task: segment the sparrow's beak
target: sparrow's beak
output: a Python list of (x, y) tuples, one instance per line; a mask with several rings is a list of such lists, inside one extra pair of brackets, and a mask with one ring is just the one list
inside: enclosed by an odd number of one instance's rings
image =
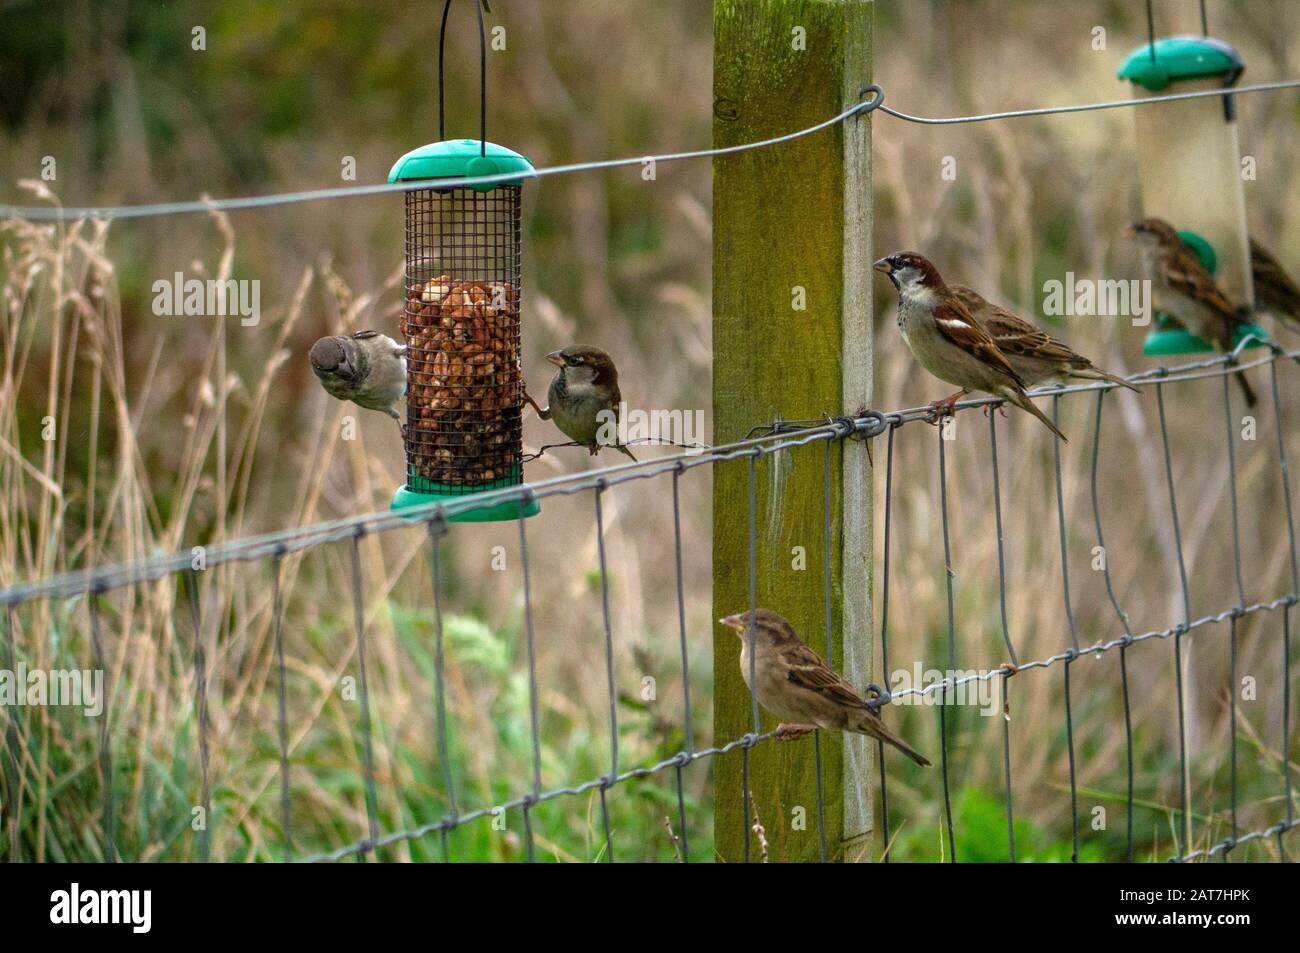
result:
[(1137, 237), (1139, 233), (1138, 225), (1134, 224), (1131, 224), (1125, 228), (1124, 234), (1126, 238), (1133, 239)]
[(875, 271), (883, 273), (887, 275), (891, 275), (894, 269), (891, 263), (886, 258), (882, 258), (874, 263), (873, 268)]
[(546, 355), (546, 360), (557, 366), (564, 366), (564, 361), (562, 352), (557, 350)]
[(746, 623), (744, 614), (736, 614), (730, 616), (724, 617), (719, 620), (719, 624), (725, 627), (741, 632), (745, 629)]

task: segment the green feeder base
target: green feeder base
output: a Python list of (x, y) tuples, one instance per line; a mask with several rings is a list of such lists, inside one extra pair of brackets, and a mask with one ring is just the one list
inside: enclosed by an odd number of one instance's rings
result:
[[(1212, 352), (1216, 350), (1214, 346), (1175, 324), (1169, 316), (1158, 312), (1156, 322), (1157, 327), (1147, 337), (1143, 348), (1144, 354), (1152, 356)], [(1257, 325), (1246, 324), (1237, 328), (1234, 338), (1235, 344), (1240, 344), (1244, 338), (1251, 338), (1245, 348), (1265, 347), (1269, 339), (1265, 331)]]
[[(479, 485), (474, 491), (468, 493), (464, 488), (413, 478), (414, 486), (409, 483), (398, 488), (395, 493), (391, 505), (391, 510), (398, 511), (438, 503), (462, 502), (475, 496), (501, 489), (521, 485), (521, 474), (517, 470), (511, 476), (492, 482)], [(540, 512), (540, 503), (535, 499), (523, 500), (507, 500), (461, 511), (447, 518), (449, 522), (478, 522), (511, 521), (536, 515)]]

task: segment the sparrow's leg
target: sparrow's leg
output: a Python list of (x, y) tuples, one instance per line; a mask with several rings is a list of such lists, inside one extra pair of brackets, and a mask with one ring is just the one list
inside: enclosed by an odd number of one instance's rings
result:
[(525, 385), (522, 389), (522, 395), (525, 401), (532, 406), (540, 419), (545, 420), (550, 419), (550, 415), (549, 408), (545, 409), (541, 408), (533, 398), (529, 395)]
[(783, 741), (795, 740), (815, 731), (817, 726), (812, 725), (790, 724), (781, 723), (777, 728), (775, 734), (775, 739)]
[[(1005, 405), (999, 404), (996, 408), (1001, 416), (1005, 418), (1006, 416)], [(984, 405), (982, 408), (982, 412), (985, 417), (990, 416), (990, 409), (992, 405)]]
[(930, 403), (928, 409), (927, 419), (930, 423), (937, 424), (946, 417), (953, 415), (956, 403), (968, 394), (968, 390), (962, 389), (947, 397)]

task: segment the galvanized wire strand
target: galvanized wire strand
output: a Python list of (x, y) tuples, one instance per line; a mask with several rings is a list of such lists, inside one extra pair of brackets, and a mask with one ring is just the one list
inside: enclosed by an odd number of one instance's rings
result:
[(1004, 541), (996, 430), (996, 413), (989, 413), (990, 443), (995, 522), (998, 559), (998, 581), (1000, 617), (1002, 636), (1012, 665), (1017, 665), (1017, 656), (1010, 637), (1007, 610)]
[(355, 645), (359, 675), (358, 682), (363, 750), (363, 772), (364, 794), (368, 831), (368, 846), (359, 853), (359, 859), (364, 861), (368, 852), (373, 851), (378, 835), (378, 809), (375, 776), (371, 718), (368, 690), (362, 570), (359, 550), (362, 533), (358, 532), (353, 535), (351, 550), (351, 572), (352, 594), (355, 634)]
[[(1189, 779), (1187, 763), (1186, 724), (1183, 672), (1182, 638), (1191, 614), (1189, 589), (1183, 551), (1163, 394), (1163, 383), (1158, 381), (1155, 386), (1170, 513), (1183, 606), (1183, 622), (1175, 633), (1174, 648), (1177, 718), (1179, 736), (1180, 790), (1180, 825), (1182, 839), (1178, 849), (1181, 853), (1191, 841), (1192, 820), (1189, 814)], [(1176, 840), (1180, 832), (1176, 829)]]
[(1004, 677), (1002, 683), (1003, 703), (1002, 722), (1005, 811), (1006, 815), (1009, 853), (1008, 858), (1011, 863), (1016, 863), (1014, 824), (1013, 797), (1009, 730), (1010, 726), (1010, 711), (1009, 690), (1011, 671), (1004, 669)]
[(288, 751), (287, 684), (283, 632), (283, 605), (282, 582), (283, 562), (281, 557), (275, 556), (271, 568), (273, 627), (277, 673), (278, 717), (278, 747), (280, 774), (280, 807), (283, 845), (283, 861), (287, 862), (292, 859), (292, 845), (290, 795), (290, 767)]
[[(685, 613), (684, 574), (680, 506), (680, 479), (683, 469), (674, 469), (671, 477), (674, 538), (674, 561), (684, 715), (684, 754), (689, 757), (694, 748), (694, 732), (692, 716), (687, 632)], [(689, 846), (683, 786), (683, 776), (684, 762), (675, 766), (675, 777), (679, 819), (679, 832), (681, 843), (681, 858), (683, 863), (689, 863)]]
[[(1063, 667), (1064, 710), (1066, 726), (1071, 816), (1071, 841), (1072, 845), (1071, 862), (1078, 863), (1079, 835), (1077, 801), (1077, 777), (1071, 697), (1070, 670), (1079, 648), (1076, 626), (1071, 601), (1068, 567), (1068, 551), (1063, 492), (1063, 482), (1061, 462), (1061, 439), (1054, 435), (1052, 439), (1053, 452), (1055, 493), (1058, 527), (1063, 604), (1069, 632), (1071, 649)], [(1059, 427), (1059, 415), (1060, 393), (1052, 395), (1052, 422)]]
[[(576, 785), (545, 790), (535, 803), (547, 802), (562, 797), (577, 797), (606, 785), (613, 786), (630, 780), (651, 777), (668, 768), (726, 754), (737, 749), (744, 751), (761, 743), (770, 741), (776, 736), (774, 731), (756, 736), (748, 733), (725, 744), (697, 750), (688, 756), (682, 752), (653, 764), (623, 771), (610, 782), (605, 776)], [(497, 805), (475, 809), (453, 819), (447, 818), (409, 829), (392, 832), (382, 836), (372, 844), (368, 842), (357, 842), (330, 851), (301, 858), (300, 862), (309, 863), (339, 861), (365, 850), (381, 848), (397, 843), (415, 840), (477, 820), (520, 807), (529, 795), (522, 795)]]
[[(1270, 383), (1274, 415), (1280, 480), (1283, 494), (1291, 570), (1291, 594), (1293, 598), (1300, 596), (1300, 563), (1298, 559), (1288, 460), (1284, 431), (1276, 362), (1271, 366)], [(1290, 604), (1283, 613), (1283, 646), (1282, 765), (1287, 822), (1289, 826), (1294, 818), (1293, 792), (1289, 759), (1290, 743), (1291, 654), (1290, 649)], [(1280, 831), (1277, 843), (1282, 857), (1287, 857)]]
[[(926, 421), (930, 408), (922, 406), (885, 413), (870, 410), (860, 416), (803, 423), (788, 429), (789, 421), (771, 433), (719, 445), (703, 453), (685, 453), (578, 472), (408, 509), (351, 516), (208, 546), (205, 559), (210, 567), (231, 562), (250, 561), (307, 550), (320, 545), (348, 540), (360, 527), (367, 534), (448, 518), (484, 506), (582, 493), (602, 483), (607, 487), (668, 473), (678, 468), (687, 469), (745, 457), (764, 456), (820, 440), (838, 440), (854, 434), (868, 439), (883, 433), (887, 426)], [(32, 582), (19, 583), (0, 591), (0, 604), (16, 604), (49, 597), (65, 598), (88, 592), (95, 586), (104, 591), (143, 581), (151, 581), (188, 569), (192, 557), (188, 549), (169, 555), (54, 575)], [(1157, 376), (1166, 383), (1212, 378), (1237, 373), (1281, 359), (1300, 359), (1300, 350), (1276, 349), (1255, 361), (1240, 361), (1228, 354), (1167, 368), (1157, 368), (1130, 376), (1129, 381), (1141, 384)], [(1103, 381), (1086, 384), (1044, 388), (1029, 392), (1032, 397), (1116, 389), (1119, 384)], [(1001, 405), (1002, 398), (988, 397), (958, 401), (956, 410)]]
[(604, 486), (599, 484), (594, 491), (596, 532), (598, 553), (608, 697), (611, 770), (599, 785), (599, 792), (605, 843), (605, 862), (613, 863), (612, 834), (606, 792), (618, 776), (618, 730), (616, 684), (615, 679), (611, 618), (609, 602), (607, 564), (604, 537), (604, 523), (602, 501)]
[(113, 791), (114, 765), (111, 739), (110, 718), (112, 693), (109, 684), (109, 672), (103, 647), (99, 611), (100, 592), (96, 591), (90, 594), (87, 602), (93, 655), (95, 667), (106, 674), (101, 701), (102, 710), (99, 719), (99, 762), (102, 792), (102, 824), (104, 832), (104, 861), (110, 863), (116, 860), (114, 795)]
[[(1229, 380), (1225, 375), (1222, 379), (1222, 387), (1225, 426), (1225, 448), (1229, 479), (1233, 558), (1235, 579), (1240, 605), (1245, 606), (1246, 598), (1243, 577), (1237, 475), (1235, 459), (1232, 401)], [(1237, 669), (1238, 655), (1238, 619), (1234, 616), (1230, 621), (1230, 672), (1229, 677), (1230, 751), (1230, 812), (1232, 839), (1236, 838), (1238, 831), (1238, 740), (1237, 733), (1238, 711)], [(1228, 853), (1225, 849), (1223, 856), (1226, 862)]]
[(530, 863), (535, 862), (535, 849), (531, 818), (531, 811), (536, 799), (541, 794), (541, 744), (533, 612), (526, 527), (527, 519), (516, 520), (518, 524), (524, 604), (524, 621), (528, 675), (529, 718), (532, 759), (532, 799), (523, 805), (522, 812), (525, 828), (527, 858)]
[[(888, 622), (892, 512), (894, 436), (898, 425), (892, 422), (887, 428), (887, 437), (884, 515), (881, 604), (881, 633), (882, 683), (888, 684), (890, 677), (888, 642)], [(882, 739), (877, 739), (878, 759), (877, 763), (880, 785), (882, 830), (884, 851), (882, 859), (887, 864), (890, 860), (890, 835), (887, 784), (887, 776), (884, 770), (884, 760), (886, 748)]]
[(209, 861), (211, 806), (209, 779), (209, 725), (207, 691), (207, 667), (203, 633), (201, 603), (197, 573), (192, 569), (184, 575), (185, 587), (190, 605), (193, 640), (193, 655), (195, 670), (195, 707), (201, 778), (200, 803), (203, 814), (203, 824), (199, 831), (198, 846), (199, 861), (205, 863)]
[(1171, 863), (1186, 862), (1202, 858), (1208, 858), (1225, 851), (1235, 846), (1255, 840), (1272, 836), (1276, 836), (1280, 846), (1282, 842), (1282, 835), (1300, 825), (1300, 820), (1289, 819), (1265, 829), (1257, 830), (1233, 839), (1226, 839), (1206, 848), (1196, 850), (1184, 855), (1176, 855), (1167, 859)]
[[(124, 219), (219, 211), (237, 211), (309, 202), (399, 193), (428, 187), (428, 180), (398, 182), (290, 192), (248, 197), (100, 207), (59, 207), (0, 205), (0, 218), (15, 217), (35, 221), (61, 221), (81, 219)], [(528, 172), (514, 172), (438, 179), (439, 188), (477, 187), (517, 183), (525, 179), (540, 179), (559, 175), (731, 155), (776, 146), (809, 136), (875, 110), (883, 99), (884, 92), (878, 85), (863, 86), (860, 95), (872, 94), (870, 99), (849, 106), (833, 117), (793, 132), (763, 140), (722, 147), (616, 159), (581, 162), (534, 169)]]
[[(946, 441), (942, 420), (938, 429), (938, 460), (942, 531), (944, 555), (944, 572), (947, 600), (948, 677), (941, 684), (951, 684), (956, 668), (956, 655), (953, 574), (951, 556), (946, 481)], [(946, 710), (948, 706), (948, 695), (946, 690), (939, 706), (942, 777), (945, 819), (950, 851), (950, 862), (957, 862), (950, 784)]]
[(448, 806), (447, 812), (438, 827), (444, 862), (450, 862), (449, 831), (460, 823), (448, 737), (447, 709), (445, 681), (445, 645), (442, 607), (441, 556), (441, 539), (446, 530), (443, 524), (430, 522), (427, 529), (430, 540), (430, 565), (434, 619), (435, 652), (434, 656), (435, 728), (437, 735), (437, 749)]
[[(1109, 554), (1105, 542), (1100, 511), (1098, 491), (1098, 469), (1103, 405), (1106, 391), (1100, 389), (1097, 393), (1090, 472), (1090, 493), (1098, 546), (1101, 551), (1103, 577), (1109, 601), (1114, 609), (1126, 637), (1131, 638), (1132, 634), (1129, 618), (1118, 601), (1110, 572)], [(1119, 662), (1124, 715), (1127, 778), (1126, 799), (1126, 829), (1127, 861), (1133, 862), (1134, 763), (1133, 758), (1131, 712), (1127, 672), (1126, 645), (1120, 648)]]
[(926, 117), (905, 113), (886, 105), (879, 105), (876, 110), (902, 120), (923, 125), (952, 125), (1018, 118), (1067, 114), (1147, 105), (1168, 102), (1291, 89), (1300, 87), (1300, 79), (1229, 87), (1218, 89), (1073, 105), (1012, 110), (965, 116), (940, 118)]
[[(875, 83), (864, 87), (861, 94), (873, 93), (872, 98), (849, 107), (833, 117), (803, 129), (769, 139), (723, 147), (617, 159), (582, 162), (534, 169), (530, 172), (440, 179), (440, 187), (455, 188), (497, 185), (560, 175), (728, 155), (775, 146), (811, 135), (876, 110), (908, 122), (926, 125), (951, 125), (1122, 108), (1193, 99), (1300, 88), (1300, 79), (1238, 86), (1222, 90), (1208, 90), (1065, 106), (1045, 107), (944, 118), (917, 116), (883, 105), (884, 90)], [(62, 221), (81, 219), (125, 219), (219, 211), (238, 211), (286, 205), (402, 192), (427, 187), (427, 180), (307, 190), (237, 198), (196, 200), (121, 206), (44, 206), (0, 205), (0, 218), (15, 217), (35, 221)]]

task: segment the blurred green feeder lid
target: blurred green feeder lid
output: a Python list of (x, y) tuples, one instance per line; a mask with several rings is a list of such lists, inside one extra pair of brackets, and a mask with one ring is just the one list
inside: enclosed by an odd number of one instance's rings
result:
[(1226, 76), (1225, 86), (1235, 83), (1244, 70), (1244, 62), (1234, 47), (1220, 40), (1199, 36), (1175, 36), (1159, 39), (1153, 45), (1145, 45), (1133, 51), (1126, 59), (1118, 74), (1118, 78), (1128, 80), (1152, 91), (1164, 90), (1171, 82), (1217, 76)]
[[(522, 485), (522, 469), (517, 463), (504, 478), (477, 486), (469, 493), (465, 487), (456, 487), (415, 477), (395, 492), (390, 508), (395, 512), (436, 503), (463, 503), (477, 495), (500, 489)], [(517, 499), (489, 503), (463, 510), (446, 518), (451, 523), (506, 521), (530, 517), (540, 512), (540, 503), (535, 499)]]
[[(389, 173), (388, 182), (443, 178), (457, 178), (496, 175), (517, 172), (523, 177), (532, 177), (536, 169), (526, 157), (503, 146), (490, 142), (484, 144), (478, 139), (454, 139), (427, 144), (411, 151), (399, 158)], [(472, 187), (477, 191), (489, 191), (502, 185), (522, 185), (522, 178)]]

